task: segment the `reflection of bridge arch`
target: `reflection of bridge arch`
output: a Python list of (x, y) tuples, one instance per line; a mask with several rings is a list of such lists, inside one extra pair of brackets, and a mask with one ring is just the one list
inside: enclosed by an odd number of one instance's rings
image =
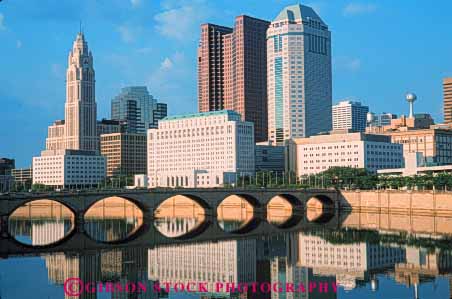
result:
[(110, 243), (121, 243), (129, 241), (144, 228), (144, 212), (142, 208), (133, 201), (120, 196), (111, 196), (102, 199), (89, 206), (83, 214), (83, 226), (87, 236), (97, 242)]
[(291, 227), (297, 224), (302, 218), (302, 212), (303, 204), (298, 198), (293, 195), (289, 194), (279, 194), (272, 197), (268, 202), (266, 206), (266, 217), (268, 222), (274, 225), (279, 228), (286, 228)]
[(228, 233), (241, 234), (249, 232), (255, 228), (256, 228), (259, 223), (258, 210), (259, 212), (260, 205), (257, 199), (247, 194), (230, 194), (223, 199), (219, 204), (217, 208), (217, 222), (222, 230)]
[(50, 247), (58, 245), (66, 241), (75, 232), (75, 212), (66, 205), (58, 201), (47, 199), (34, 199), (23, 204), (15, 208), (7, 217), (7, 234), (16, 242), (22, 246), (39, 247)]
[(159, 232), (164, 236), (170, 238), (183, 239), (193, 237), (203, 232), (207, 226), (205, 226), (206, 220), (207, 208), (201, 205), (202, 201), (193, 199), (194, 198), (186, 195), (175, 195), (166, 199), (162, 202), (159, 205), (153, 212), (154, 221), (154, 225)]

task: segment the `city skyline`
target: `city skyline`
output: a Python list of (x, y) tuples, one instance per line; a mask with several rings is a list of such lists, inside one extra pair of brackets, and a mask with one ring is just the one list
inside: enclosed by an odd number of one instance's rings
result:
[[(1, 6), (0, 40), (4, 40), (6, 46), (0, 50), (3, 57), (14, 57), (3, 64), (6, 70), (0, 77), (5, 84), (0, 87), (0, 96), (5, 105), (0, 115), (3, 121), (0, 125), (11, 128), (2, 137), (9, 141), (0, 148), (0, 155), (16, 158), (18, 167), (30, 166), (32, 155), (37, 154), (43, 146), (46, 132), (45, 127), (55, 119), (62, 119), (61, 106), (64, 100), (64, 66), (69, 42), (78, 30), (78, 20), (82, 19), (84, 31), (97, 58), (95, 63), (100, 117), (108, 117), (109, 101), (120, 87), (131, 85), (147, 85), (151, 93), (169, 104), (172, 114), (195, 112), (197, 107), (196, 86), (196, 53), (200, 23), (211, 22), (230, 26), (235, 16), (242, 14), (269, 20), (274, 19), (280, 10), (293, 2), (287, 1), (272, 2), (268, 7), (255, 7), (251, 1), (243, 3), (238, 7), (230, 7), (225, 15), (214, 14), (215, 10), (225, 6), (222, 2), (208, 3), (204, 1), (166, 1), (162, 3), (151, 3), (147, 1), (115, 2), (101, 13), (102, 4), (81, 3), (79, 11), (64, 14), (58, 18), (54, 17), (56, 11), (64, 11), (75, 6), (75, 1), (50, 7), (45, 1), (40, 8), (29, 5), (24, 12), (24, 16), (15, 16), (18, 10), (16, 4), (9, 1), (2, 1)], [(422, 4), (415, 7), (394, 5), (388, 8), (384, 1), (380, 3), (337, 1), (333, 3), (315, 5), (321, 9), (319, 13), (331, 29), (333, 36), (333, 104), (340, 98), (358, 97), (375, 112), (384, 111), (406, 115), (406, 108), (403, 96), (406, 91), (413, 90), (418, 94), (417, 111), (431, 113), (437, 122), (442, 121), (442, 78), (449, 76), (451, 67), (443, 61), (452, 45), (440, 38), (433, 40), (441, 43), (441, 48), (431, 44), (432, 35), (440, 37), (442, 29), (429, 34), (429, 48), (436, 47), (441, 52), (429, 59), (412, 63), (419, 52), (425, 50), (423, 43), (408, 48), (407, 38), (425, 30), (409, 20), (402, 19), (408, 9), (412, 18), (421, 13), (424, 18), (437, 20), (437, 14), (449, 7), (449, 3), (438, 3), (439, 7), (426, 15)], [(382, 44), (363, 36), (357, 42), (354, 37), (361, 29), (356, 26), (364, 21), (371, 29), (382, 15), (391, 18), (400, 18), (398, 29), (379, 26), (389, 41)], [(187, 14), (180, 22), (187, 22), (186, 37), (166, 26), (182, 12)], [(45, 34), (53, 48), (40, 47), (41, 59), (31, 59), (36, 56), (23, 54), (35, 52), (35, 39), (41, 40)], [(49, 35), (49, 24), (43, 24), (43, 18), (49, 18), (51, 24), (58, 24), (58, 30)], [(29, 36), (19, 28), (18, 22), (26, 28), (32, 25), (36, 36)], [(162, 38), (162, 45), (150, 45), (151, 37)], [(27, 136), (30, 146), (26, 146), (15, 136)], [(380, 70), (385, 71), (386, 78), (375, 80), (375, 75), (381, 75)], [(30, 96), (29, 89), (21, 88), (19, 82), (27, 84), (33, 91)], [(122, 8), (121, 14), (113, 18), (114, 11)], [(28, 20), (29, 16), (41, 17), (34, 21)], [(142, 28), (132, 33), (131, 28)], [(171, 83), (167, 77), (176, 78)], [(97, 16), (101, 16), (97, 22), (93, 19)], [(390, 103), (394, 110), (388, 109)], [(144, 76), (146, 72), (153, 75)]]

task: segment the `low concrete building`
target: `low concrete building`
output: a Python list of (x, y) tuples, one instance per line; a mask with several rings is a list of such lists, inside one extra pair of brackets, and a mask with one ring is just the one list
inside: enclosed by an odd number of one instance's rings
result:
[(298, 138), (290, 140), (288, 144), (287, 169), (298, 176), (314, 174), (322, 172), (332, 167), (343, 167), (364, 168), (372, 172), (376, 172), (379, 169), (403, 167), (403, 158), (402, 145), (391, 143), (391, 138), (388, 136), (376, 135), (361, 133), (344, 133), (341, 131), (333, 131), (328, 135), (324, 135), (312, 136), (308, 138)]
[(73, 150), (59, 150), (57, 151), (49, 150), (41, 152), (41, 156), (33, 158), (33, 184), (41, 184), (54, 187), (68, 188), (75, 187), (84, 187), (98, 185), (104, 182), (106, 171), (106, 161), (105, 157), (98, 155), (95, 151)]
[(31, 187), (32, 182), (33, 178), (33, 171), (31, 167), (29, 168), (24, 168), (12, 169), (11, 172), (12, 177), (13, 175), (15, 185), (18, 186), (18, 185), (24, 187), (28, 188)]
[(281, 173), (285, 172), (285, 146), (280, 146), (274, 145), (271, 141), (262, 142), (256, 143), (255, 150), (255, 156), (256, 172), (263, 171), (269, 171)]
[(433, 165), (425, 164), (425, 159), (421, 152), (411, 153), (405, 154), (405, 166), (402, 168), (386, 169), (382, 169), (377, 171), (378, 174), (387, 175), (396, 175), (411, 176), (430, 173), (452, 173), (452, 165)]

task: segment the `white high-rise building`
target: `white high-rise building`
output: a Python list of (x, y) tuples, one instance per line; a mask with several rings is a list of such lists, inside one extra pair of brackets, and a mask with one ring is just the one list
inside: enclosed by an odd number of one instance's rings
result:
[(363, 105), (359, 102), (347, 101), (342, 101), (332, 107), (333, 130), (342, 129), (349, 129), (356, 132), (365, 132), (367, 119), (367, 114), (369, 111), (369, 107)]
[(93, 66), (93, 57), (86, 41), (83, 33), (79, 31), (68, 57), (68, 65), (66, 77), (66, 90), (65, 119), (56, 121), (48, 129), (48, 136), (46, 140), (46, 150), (42, 152), (40, 157), (33, 157), (33, 183), (64, 187), (97, 185), (104, 181), (105, 173), (105, 158), (99, 155), (99, 139), (97, 133), (96, 107), (95, 96), (95, 74)]
[(235, 183), (236, 178), (241, 175), (249, 175), (255, 172), (254, 143), (254, 127), (252, 122), (242, 121), (240, 115), (233, 111), (223, 110), (201, 113), (167, 117), (158, 122), (158, 129), (148, 129), (148, 167), (149, 187), (212, 187)]
[(65, 119), (57, 121), (48, 128), (48, 137), (46, 141), (46, 150), (61, 150), (65, 149), (98, 151), (98, 138), (96, 130), (97, 125), (96, 116), (97, 111), (95, 99), (95, 74), (93, 66), (93, 57), (82, 32), (79, 32), (73, 44), (73, 47), (68, 56), (68, 66), (66, 76), (66, 90)]
[(312, 8), (298, 4), (284, 8), (267, 29), (267, 72), (268, 108), (268, 139), (279, 144), (291, 138), (306, 137), (331, 130), (332, 125), (331, 116), (332, 94), (331, 53), (331, 35), (327, 26)]

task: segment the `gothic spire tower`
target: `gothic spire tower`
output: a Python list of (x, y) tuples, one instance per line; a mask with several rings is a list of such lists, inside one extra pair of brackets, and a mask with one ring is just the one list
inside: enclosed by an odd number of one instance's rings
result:
[(97, 109), (95, 99), (95, 72), (93, 66), (93, 57), (84, 36), (83, 32), (80, 30), (73, 44), (73, 47), (68, 56), (68, 65), (66, 77), (66, 92), (65, 115), (65, 148), (69, 149), (84, 150), (98, 150), (98, 144), (96, 128), (96, 111)]

